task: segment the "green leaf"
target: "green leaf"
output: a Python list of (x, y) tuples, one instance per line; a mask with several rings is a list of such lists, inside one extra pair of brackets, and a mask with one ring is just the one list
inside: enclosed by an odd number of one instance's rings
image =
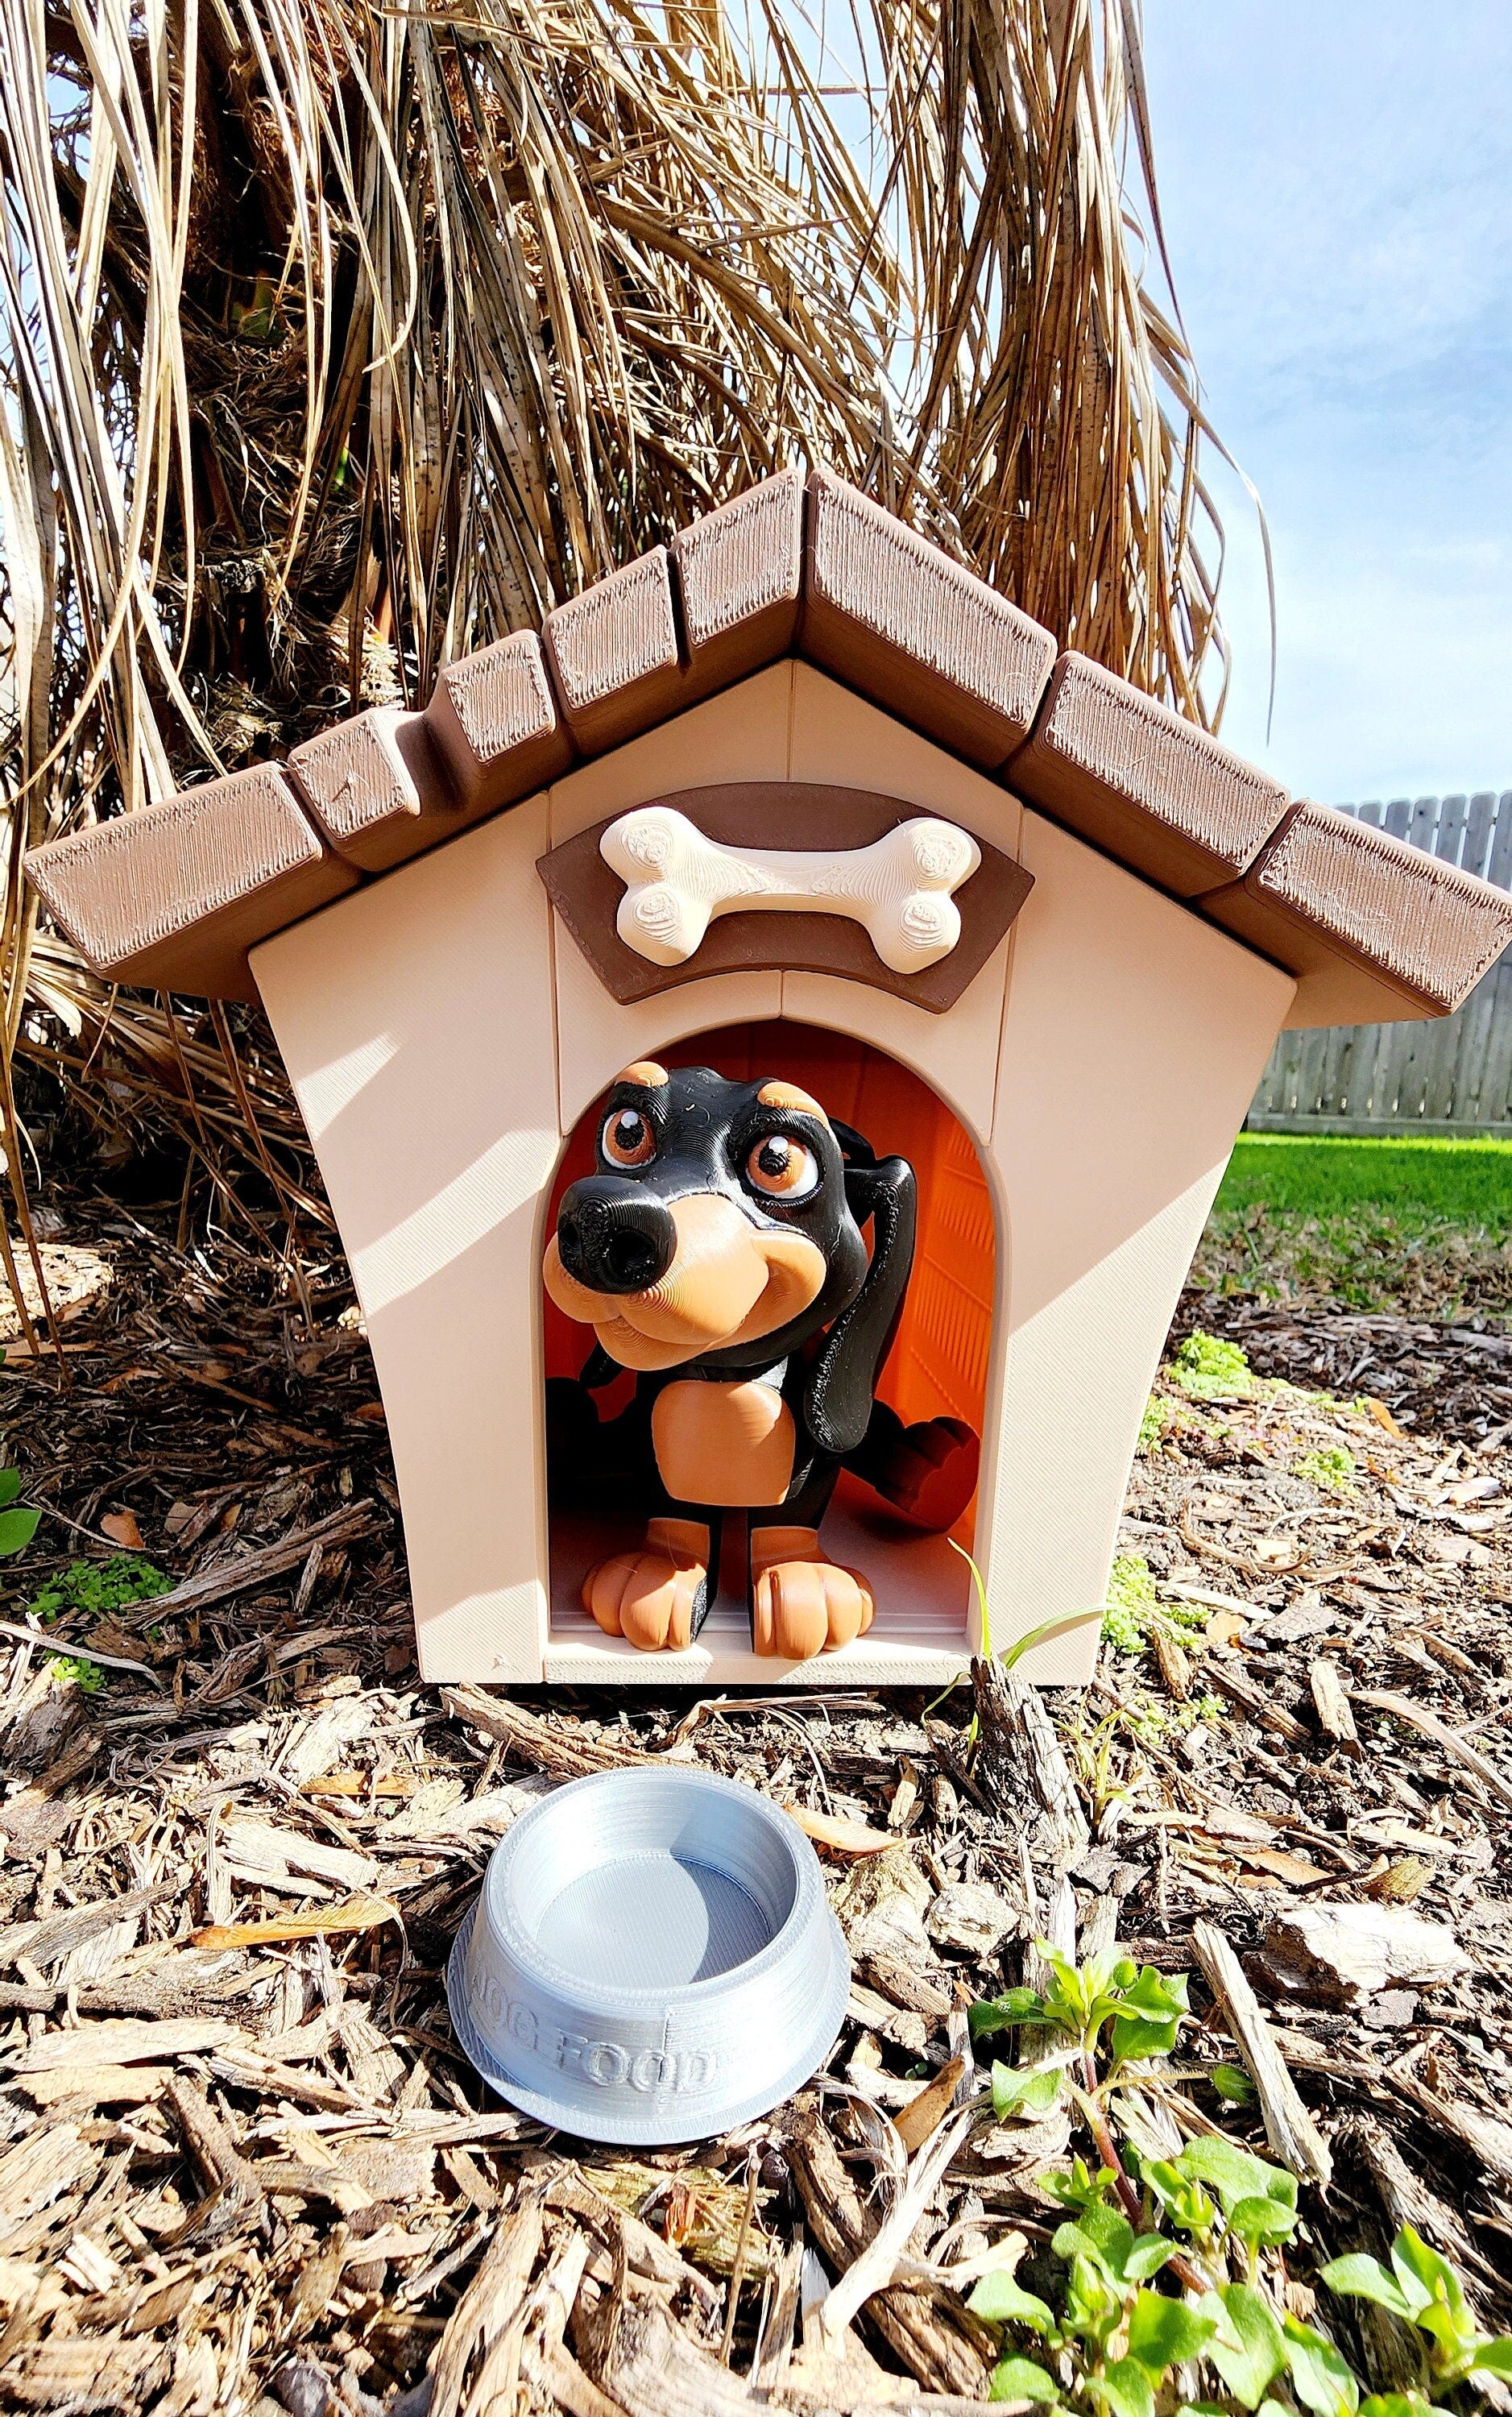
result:
[(1133, 2060), (1170, 2055), (1176, 2043), (1179, 2016), (1161, 2022), (1119, 2014), (1114, 2020), (1110, 2050), (1115, 2064), (1121, 2065)]
[(975, 2001), (969, 2010), (968, 2024), (973, 2041), (995, 2031), (1023, 2023), (1046, 2021), (1046, 2011), (1043, 1999), (1033, 1990), (1015, 1987), (994, 1999)]
[(1137, 2236), (1127, 2220), (1110, 2207), (1096, 2203), (1084, 2209), (1080, 2223), (1061, 2225), (1052, 2239), (1054, 2254), (1069, 2260), (1079, 2256), (1089, 2258), (1120, 2290), (1133, 2283), (1148, 2280), (1172, 2256), (1174, 2244), (1157, 2234)]
[(1290, 2316), (1283, 2324), (1286, 2362), (1295, 2395), (1317, 2417), (1353, 2417), (1360, 2398), (1358, 2382), (1338, 2349), (1320, 2333)]
[(1241, 2067), (1225, 2062), (1215, 2066), (1207, 2076), (1216, 2092), (1227, 2103), (1242, 2105), (1251, 2104), (1256, 2096), (1255, 2087), (1248, 2074)]
[(967, 2301), (969, 2310), (986, 2321), (997, 2323), (1016, 2322), (1023, 2324), (1042, 2334), (1048, 2334), (1054, 2329), (1054, 2314), (1045, 2301), (1024, 2289), (1006, 2271), (990, 2271), (979, 2279)]
[(1268, 2199), (1294, 2215), (1297, 2197), (1297, 2181), (1291, 2173), (1257, 2158), (1223, 2136), (1193, 2138), (1174, 2162), (1178, 2171), (1205, 2184), (1217, 2197), (1231, 2222), (1234, 2209), (1245, 2199), (1255, 2197)]
[(1161, 2270), (1174, 2253), (1174, 2245), (1154, 2233), (1140, 2238), (1126, 2258), (1124, 2273), (1126, 2280), (1146, 2280)]
[(1033, 2402), (1056, 2403), (1059, 2399), (1059, 2387), (1042, 2366), (1025, 2358), (1014, 2356), (1003, 2359), (992, 2370), (989, 2383), (988, 2399), (993, 2402), (1028, 2400)]
[(1060, 2095), (1064, 2075), (1062, 2069), (1055, 2066), (1015, 2068), (994, 2061), (991, 2072), (991, 2090), (994, 2111), (1000, 2120), (1011, 2118), (1021, 2120), (1043, 2115), (1054, 2106)]
[(1401, 2227), (1390, 2251), (1391, 2265), (1407, 2297), (1413, 2298), (1414, 2285), (1425, 2304), (1435, 2300), (1454, 2310), (1464, 2309), (1463, 2292), (1455, 2270), (1447, 2259), (1429, 2246), (1410, 2224)]
[(1457, 2273), (1448, 2260), (1424, 2242), (1413, 2227), (1406, 2224), (1399, 2232), (1390, 2251), (1391, 2266), (1405, 2299), (1412, 2304), (1413, 2321), (1435, 2342), (1437, 2352), (1435, 2365), (1453, 2367), (1461, 2373), (1478, 2337)]
[(1476, 2347), (1470, 2372), (1492, 2374), (1512, 2379), (1512, 2336), (1502, 2336), (1480, 2342)]
[(1247, 2409), (1255, 2409), (1286, 2360), (1282, 2330), (1268, 2302), (1252, 2288), (1233, 2283), (1203, 2296), (1196, 2313), (1215, 2319), (1217, 2329), (1205, 2352), (1234, 2398)]
[(1216, 2319), (1200, 2316), (1180, 2302), (1143, 2288), (1135, 2297), (1128, 2317), (1128, 2353), (1157, 2380), (1172, 2365), (1196, 2357), (1217, 2330)]
[(1070, 2172), (1052, 2172), (1040, 2177), (1039, 2185), (1046, 2194), (1062, 2204), (1079, 2210), (1102, 2204), (1116, 2179), (1111, 2167), (1103, 2166), (1095, 2176), (1090, 2174), (1083, 2159), (1076, 2156)]
[(1449, 2412), (1434, 2409), (1425, 2395), (1416, 2392), (1373, 2394), (1361, 2401), (1359, 2417), (1449, 2417)]
[(1115, 2417), (1154, 2417), (1155, 2408), (1154, 2389), (1148, 2372), (1132, 2357), (1125, 2357), (1108, 2365), (1100, 2378), (1089, 2379), (1089, 2388), (1104, 2399)]
[(1275, 2243), (1289, 2241), (1295, 2227), (1296, 2218), (1294, 2211), (1269, 2197), (1246, 2197), (1237, 2201), (1229, 2212), (1230, 2230), (1241, 2240), (1250, 2243)]
[(1187, 1974), (1164, 1975), (1147, 1965), (1122, 1992), (1111, 2037), (1111, 2053), (1116, 2063), (1134, 2058), (1169, 2054), (1174, 2045), (1180, 2022), (1188, 2015)]
[(1374, 2257), (1363, 2253), (1354, 2253), (1334, 2260), (1320, 2269), (1321, 2278), (1336, 2295), (1369, 2299), (1410, 2323), (1414, 2317), (1414, 2303), (1408, 2299), (1399, 2279)]
[(21, 1488), (21, 1476), (19, 1470), (12, 1467), (0, 1469), (0, 1506), (7, 1505), (14, 1500)]
[(41, 1516), (39, 1510), (32, 1508), (0, 1511), (0, 1558), (8, 1558), (23, 1550), (32, 1540)]

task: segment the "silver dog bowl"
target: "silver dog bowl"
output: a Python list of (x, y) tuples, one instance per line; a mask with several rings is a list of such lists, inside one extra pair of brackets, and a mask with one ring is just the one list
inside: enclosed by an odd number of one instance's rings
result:
[(810, 1842), (786, 1816), (749, 1788), (699, 1771), (631, 1770), (598, 1773), (556, 1790), (518, 1819), (497, 1847), (447, 1963), (447, 1991), (455, 2035), (482, 2076), (522, 2112), (581, 2136), (617, 2144), (664, 2145), (713, 2136), (767, 2111), (814, 2074), (836, 2039), (849, 1991), (849, 1961)]

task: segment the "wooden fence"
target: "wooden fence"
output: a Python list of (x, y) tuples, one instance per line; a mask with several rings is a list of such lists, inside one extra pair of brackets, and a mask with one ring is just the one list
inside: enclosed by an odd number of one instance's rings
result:
[[(1247, 1119), (1248, 1130), (1370, 1134), (1480, 1135), (1512, 1139), (1512, 959), (1511, 952), (1483, 979), (1463, 1007), (1452, 1017), (1419, 1022), (1283, 1033), (1270, 1059)], [(1364, 820), (1505, 888), (1512, 889), (1512, 791), (1344, 807)]]

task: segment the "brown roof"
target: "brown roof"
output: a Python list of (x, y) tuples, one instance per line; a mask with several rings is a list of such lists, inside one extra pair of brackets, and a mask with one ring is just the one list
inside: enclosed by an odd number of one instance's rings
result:
[(340, 893), (537, 791), (581, 759), (602, 753), (782, 656), (796, 655), (819, 666), (1293, 973), (1338, 972), (1329, 1011), (1344, 1022), (1387, 1011), (1444, 1013), (1459, 1003), (1512, 936), (1512, 900), (1503, 891), (1329, 809), (1300, 802), (1197, 727), (1081, 655), (1058, 655), (1052, 635), (884, 509), (828, 474), (787, 471), (743, 494), (549, 615), (540, 637), (522, 631), (446, 669), (423, 714), (376, 707), (293, 750), (288, 768), (257, 767), (34, 850), (25, 868), (53, 914), (100, 974), (125, 982), (204, 995), (255, 998), (247, 950)]

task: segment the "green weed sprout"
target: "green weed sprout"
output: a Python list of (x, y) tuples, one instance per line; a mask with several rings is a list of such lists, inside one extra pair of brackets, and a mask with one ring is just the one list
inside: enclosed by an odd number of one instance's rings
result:
[(1070, 2052), (1063, 2061), (1033, 2069), (1051, 2077), (1037, 2084), (1021, 2070), (994, 2062), (992, 2073), (993, 2102), (1000, 2118), (1049, 2111), (1065, 2087), (1076, 2102), (1128, 2214), (1141, 2213), (1140, 2197), (1124, 2170), (1102, 2101), (1129, 2060), (1171, 2053), (1180, 2023), (1188, 2016), (1187, 1975), (1165, 1976), (1111, 1950), (1079, 1966), (1041, 1940), (1036, 1946), (1051, 1975), (1043, 1994), (1022, 1986), (972, 2005), (968, 2018), (973, 2042), (1014, 2027), (1036, 2026), (1059, 2033)]
[(1206, 1401), (1240, 1400), (1253, 1392), (1255, 1381), (1243, 1350), (1237, 1345), (1195, 1329), (1178, 1348), (1171, 1367), (1176, 1383), (1190, 1398)]
[(1109, 1581), (1101, 1628), (1102, 1639), (1119, 1651), (1129, 1654), (1142, 1652), (1146, 1642), (1147, 1626), (1157, 1608), (1156, 1584), (1143, 1555), (1121, 1554), (1114, 1558)]
[(1343, 1495), (1352, 1493), (1356, 1466), (1353, 1454), (1345, 1446), (1332, 1444), (1310, 1450), (1299, 1456), (1293, 1466), (1293, 1474), (1317, 1485), (1323, 1490)]
[(106, 1672), (87, 1656), (50, 1656), (46, 1666), (48, 1674), (58, 1686), (74, 1685), (82, 1695), (98, 1694), (107, 1684)]
[(99, 1561), (76, 1560), (45, 1583), (28, 1602), (25, 1610), (44, 1621), (51, 1621), (70, 1609), (98, 1615), (114, 1612), (138, 1602), (152, 1599), (169, 1590), (174, 1581), (142, 1556), (118, 1553)]
[[(1399, 2230), (1389, 2252), (1389, 2266), (1364, 2253), (1342, 2257), (1321, 2269), (1322, 2280), (1338, 2296), (1368, 2299), (1426, 2336), (1430, 2379), (1435, 2394), (1481, 2375), (1512, 2381), (1512, 2336), (1486, 2336), (1477, 2332), (1458, 2276), (1449, 2261), (1428, 2245), (1410, 2224)], [(1369, 2403), (1373, 2417), (1405, 2417), (1405, 2412)], [(1393, 2403), (1403, 2395), (1383, 2395)]]

